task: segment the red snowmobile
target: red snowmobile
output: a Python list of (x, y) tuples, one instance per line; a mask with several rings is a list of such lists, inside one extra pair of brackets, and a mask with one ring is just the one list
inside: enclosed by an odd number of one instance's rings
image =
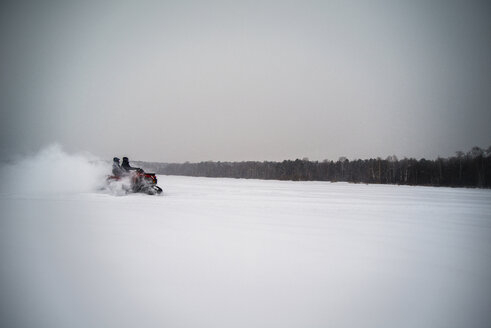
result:
[(151, 195), (161, 194), (163, 190), (157, 184), (157, 178), (155, 173), (146, 173), (141, 169), (137, 169), (132, 172), (125, 174), (119, 176), (113, 175), (107, 177), (107, 182), (110, 183), (114, 181), (119, 181), (126, 178), (129, 178), (130, 186), (122, 185), (126, 192), (132, 192), (136, 193), (138, 192), (145, 193)]

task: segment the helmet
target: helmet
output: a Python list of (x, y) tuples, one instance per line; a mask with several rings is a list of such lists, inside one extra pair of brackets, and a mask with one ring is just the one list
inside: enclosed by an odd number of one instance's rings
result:
[(123, 157), (123, 161), (128, 161), (128, 157)]
[(113, 159), (114, 162), (118, 162), (121, 160), (119, 158), (115, 157)]

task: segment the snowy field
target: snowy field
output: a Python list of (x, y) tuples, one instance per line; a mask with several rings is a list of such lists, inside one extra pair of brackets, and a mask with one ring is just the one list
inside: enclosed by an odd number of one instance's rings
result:
[[(21, 182), (35, 180), (31, 187), (15, 187), (15, 177), (3, 185), (0, 194), (0, 269), (1, 327), (328, 327), (491, 327), (491, 190), (483, 190), (313, 182), (292, 182), (159, 176), (159, 183), (164, 189), (164, 196), (131, 195), (120, 196), (94, 189), (88, 181), (94, 165), (78, 157), (61, 155), (54, 152), (44, 168), (52, 166), (62, 174), (43, 189), (44, 174), (16, 176)], [(2, 169), (2, 180), (28, 169), (31, 164), (25, 162)], [(65, 164), (70, 161), (79, 164), (77, 177), (70, 177)], [(54, 172), (46, 172), (51, 180)]]

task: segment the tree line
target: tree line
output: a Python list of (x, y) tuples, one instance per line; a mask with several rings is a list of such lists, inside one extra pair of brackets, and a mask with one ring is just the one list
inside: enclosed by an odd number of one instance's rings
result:
[(466, 153), (459, 151), (453, 157), (432, 160), (408, 158), (399, 159), (395, 156), (390, 156), (385, 159), (378, 158), (349, 160), (345, 157), (341, 157), (337, 160), (311, 161), (306, 158), (279, 162), (266, 161), (262, 162), (255, 161), (233, 162), (215, 162), (211, 161), (196, 163), (170, 163), (134, 162), (148, 170), (165, 175), (183, 175), (187, 176), (285, 180), (302, 181), (329, 181), (333, 182), (342, 181), (356, 183), (389, 184), (435, 186), (491, 188), (491, 145), (486, 151), (476, 146)]

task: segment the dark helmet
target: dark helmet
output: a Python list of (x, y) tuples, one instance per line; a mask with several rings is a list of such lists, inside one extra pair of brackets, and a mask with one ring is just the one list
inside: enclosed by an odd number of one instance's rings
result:
[(118, 162), (121, 160), (119, 158), (115, 157), (113, 158), (113, 162)]
[(123, 157), (123, 162), (126, 162), (124, 161), (128, 162), (128, 160), (129, 162), (128, 157)]

